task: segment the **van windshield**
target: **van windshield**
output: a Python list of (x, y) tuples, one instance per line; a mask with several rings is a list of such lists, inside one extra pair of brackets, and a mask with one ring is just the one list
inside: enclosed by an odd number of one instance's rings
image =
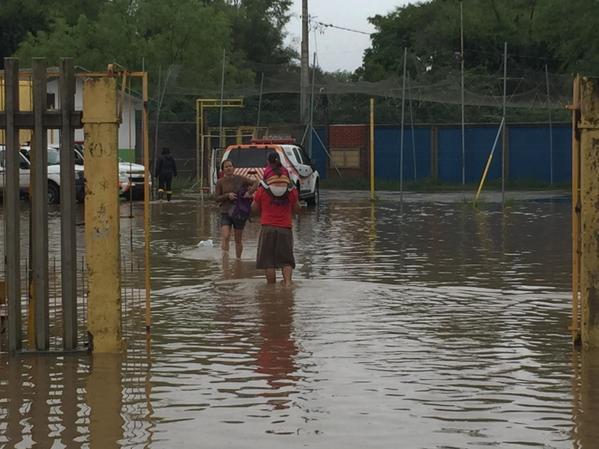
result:
[(267, 155), (274, 150), (267, 148), (245, 148), (243, 149), (232, 149), (229, 153), (227, 159), (232, 161), (235, 167), (241, 168), (264, 167), (267, 163)]

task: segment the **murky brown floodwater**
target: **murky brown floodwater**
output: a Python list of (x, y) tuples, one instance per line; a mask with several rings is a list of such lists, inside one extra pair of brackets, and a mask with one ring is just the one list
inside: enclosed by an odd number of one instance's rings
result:
[[(218, 244), (218, 219), (215, 208), (201, 208), (193, 197), (153, 206), (153, 332), (151, 356), (145, 355), (143, 343), (122, 357), (0, 357), (0, 447), (35, 447), (222, 448), (474, 448), (489, 447), (596, 448), (599, 437), (599, 355), (582, 357), (571, 349), (568, 330), (570, 305), (570, 202), (515, 201), (503, 213), (500, 204), (484, 204), (478, 211), (447, 196), (409, 197), (401, 209), (396, 195), (384, 195), (374, 208), (364, 194), (326, 193), (319, 211), (305, 210), (295, 222), (297, 267), (294, 288), (268, 287), (254, 265), (258, 224), (249, 224), (243, 260), (221, 260)], [(135, 245), (140, 243), (142, 205), (136, 204)], [(215, 248), (196, 245), (207, 239), (215, 239)], [(130, 220), (123, 226), (123, 239), (129, 239)]]

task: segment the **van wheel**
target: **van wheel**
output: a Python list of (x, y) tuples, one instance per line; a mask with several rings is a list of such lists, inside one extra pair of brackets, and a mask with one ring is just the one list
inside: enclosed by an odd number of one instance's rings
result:
[(320, 199), (319, 188), (319, 182), (317, 181), (315, 185), (314, 193), (307, 201), (309, 205), (318, 206), (319, 204)]
[(57, 185), (53, 182), (49, 182), (48, 185), (48, 203), (51, 204), (59, 204), (60, 198), (60, 190), (58, 185)]

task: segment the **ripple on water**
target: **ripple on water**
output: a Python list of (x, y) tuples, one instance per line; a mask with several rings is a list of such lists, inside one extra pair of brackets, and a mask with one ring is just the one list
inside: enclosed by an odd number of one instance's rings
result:
[[(248, 223), (243, 257), (240, 261), (221, 257), (217, 212), (189, 201), (157, 206), (153, 220), (153, 344), (151, 360), (124, 358), (118, 376), (129, 379), (122, 389), (105, 379), (103, 397), (107, 401), (117, 391), (123, 413), (111, 429), (126, 429), (119, 444), (128, 447), (196, 447), (200, 437), (206, 447), (223, 448), (336, 447), (363, 448), (416, 447), (436, 448), (499, 447), (593, 448), (596, 437), (598, 366), (571, 353), (567, 328), (569, 319), (569, 244), (562, 231), (569, 226), (569, 204), (517, 203), (503, 211), (500, 205), (483, 205), (477, 211), (458, 202), (408, 202), (401, 207), (391, 193), (376, 202), (324, 194), (321, 211), (305, 210), (295, 223), (296, 267), (293, 287), (268, 286), (254, 264), (259, 225)], [(22, 413), (23, 441), (30, 441), (34, 392), (43, 387), (31, 366), (20, 368), (22, 380), (0, 375), (0, 433)], [(88, 424), (100, 407), (93, 400), (94, 384), (89, 382), (89, 365), (77, 374), (79, 389), (75, 401), (84, 420), (74, 434), (87, 441), (94, 431)], [(199, 240), (213, 239), (214, 247), (197, 247)], [(63, 376), (51, 377), (51, 385), (64, 385)]]

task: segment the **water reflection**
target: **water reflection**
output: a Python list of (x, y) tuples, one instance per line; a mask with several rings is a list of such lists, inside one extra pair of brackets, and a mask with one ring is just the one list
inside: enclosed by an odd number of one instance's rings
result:
[(573, 409), (574, 427), (573, 431), (574, 443), (574, 447), (578, 449), (592, 449), (597, 447), (599, 415), (599, 352), (595, 351), (581, 354), (577, 353), (573, 355), (573, 367), (575, 375), (572, 382), (573, 392)]
[(123, 437), (123, 426), (124, 422), (121, 413), (122, 405), (121, 386), (122, 372), (121, 359), (119, 355), (102, 354), (93, 357), (90, 372), (86, 382), (86, 402), (90, 409), (89, 420), (89, 440), (91, 448), (117, 448)]
[(147, 447), (152, 441), (153, 421), (149, 412), (150, 385), (149, 378), (139, 379), (141, 366), (132, 356), (125, 361), (121, 355), (97, 355), (91, 358), (85, 357), (24, 356), (2, 361), (0, 381), (0, 430), (0, 447), (23, 448), (33, 447), (48, 448), (88, 448)]
[[(599, 438), (599, 356), (572, 354), (568, 329), (570, 296), (570, 203), (517, 201), (503, 209), (500, 204), (484, 203), (477, 209), (441, 198), (414, 201), (407, 195), (402, 206), (392, 193), (371, 204), (367, 194), (325, 193), (320, 210), (304, 209), (295, 222), (297, 272), (292, 289), (267, 285), (254, 262), (259, 223), (248, 223), (243, 260), (221, 258), (219, 246), (218, 212), (211, 204), (183, 198), (153, 207), (152, 250), (153, 307), (152, 364), (142, 352), (143, 345), (128, 342), (132, 351), (115, 358), (35, 358), (0, 359), (0, 447), (66, 447), (197, 447), (249, 449), (361, 447), (388, 449), (395, 446), (432, 448), (531, 447), (594, 449)], [(122, 227), (137, 245), (141, 235), (140, 210), (134, 209), (135, 217)], [(213, 239), (215, 248), (196, 246), (200, 240)]]
[(296, 369), (295, 360), (298, 350), (293, 335), (294, 287), (274, 286), (266, 285), (256, 289), (256, 299), (260, 309), (261, 319), (260, 333), (261, 341), (257, 357), (256, 371), (266, 376), (266, 380), (271, 390), (262, 394), (274, 408), (281, 409), (289, 407), (290, 395), (294, 390), (294, 386), (299, 377), (295, 373)]

